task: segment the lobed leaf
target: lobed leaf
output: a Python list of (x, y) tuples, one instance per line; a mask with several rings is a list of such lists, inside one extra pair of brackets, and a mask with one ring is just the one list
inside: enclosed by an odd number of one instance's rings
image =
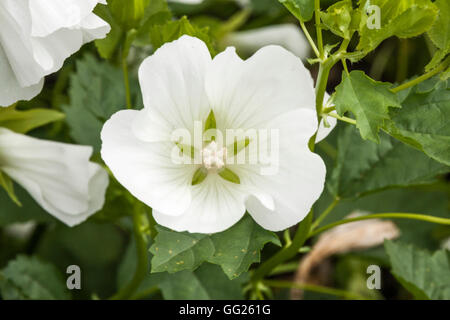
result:
[(338, 152), (336, 165), (331, 174), (328, 186), (333, 195), (343, 198), (349, 198), (391, 187), (404, 187), (414, 185), (427, 184), (436, 181), (437, 175), (449, 172), (450, 168), (430, 158), (421, 152), (383, 133), (380, 136), (380, 144), (363, 141), (354, 127), (348, 126), (340, 130), (338, 140)]
[(406, 92), (402, 104), (403, 108), (390, 113), (391, 120), (386, 122), (386, 130), (389, 134), (405, 143), (410, 145), (424, 152), (430, 157), (448, 166), (450, 165), (450, 127), (448, 123), (450, 116), (450, 87), (448, 81), (441, 81), (438, 76), (423, 82)]
[(155, 243), (151, 247), (150, 251), (154, 255), (152, 261), (152, 272), (160, 272), (165, 271), (172, 272), (176, 272), (184, 270), (195, 270), (202, 262), (209, 262), (220, 265), (227, 276), (231, 279), (237, 278), (240, 275), (248, 270), (252, 263), (260, 261), (260, 252), (266, 243), (270, 242), (279, 245), (279, 240), (275, 234), (262, 228), (254, 222), (250, 216), (246, 215), (244, 218), (232, 227), (223, 232), (211, 235), (197, 234), (193, 234), (185, 232), (181, 233), (177, 232), (158, 226), (159, 233), (155, 239)]
[(401, 106), (396, 95), (390, 91), (391, 84), (378, 82), (370, 78), (362, 71), (353, 71), (348, 75), (344, 72), (342, 82), (336, 89), (335, 103), (338, 114), (342, 116), (345, 112), (350, 111), (355, 115), (357, 123), (356, 125), (359, 129), (362, 137), (379, 143), (378, 133), (385, 121), (389, 119), (389, 107), (400, 108)]
[(411, 245), (389, 241), (385, 241), (385, 248), (390, 260), (393, 274), (400, 283), (418, 299), (442, 299), (446, 300), (450, 299), (450, 253), (444, 249), (437, 251), (432, 254), (426, 251), (417, 248)]

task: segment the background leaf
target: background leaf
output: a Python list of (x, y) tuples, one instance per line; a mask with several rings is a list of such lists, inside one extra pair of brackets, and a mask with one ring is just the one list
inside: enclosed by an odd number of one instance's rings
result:
[(386, 251), (389, 256), (392, 268), (392, 272), (402, 285), (418, 299), (450, 299), (450, 255), (448, 251), (444, 250), (439, 250), (432, 254), (426, 251), (417, 248), (413, 246), (389, 241), (385, 241), (385, 247)]
[(5, 268), (0, 271), (0, 289), (3, 299), (38, 300), (65, 300), (70, 298), (70, 294), (62, 277), (58, 270), (50, 264), (42, 262), (35, 257), (29, 257), (21, 255), (14, 260), (10, 262)]
[[(66, 121), (70, 129), (70, 135), (78, 144), (90, 145), (94, 147), (95, 152), (99, 152), (101, 144), (100, 137), (100, 133), (104, 122), (110, 118), (114, 113), (124, 108), (126, 104), (125, 99), (125, 92), (121, 70), (114, 67), (104, 61), (100, 62), (95, 59), (92, 55), (88, 54), (76, 62), (77, 72), (71, 75), (69, 92), (70, 100), (70, 104), (63, 106), (66, 116)], [(140, 95), (137, 88), (137, 83), (131, 83), (134, 92), (136, 97)], [(133, 99), (134, 106), (140, 107), (143, 103), (137, 98)]]
[(436, 181), (437, 175), (449, 172), (450, 168), (430, 158), (421, 152), (410, 147), (384, 133), (380, 133), (380, 144), (362, 140), (355, 128), (351, 126), (340, 128), (338, 140), (338, 152), (336, 164), (331, 174), (331, 179), (328, 185), (334, 195), (341, 198), (353, 197), (391, 187), (403, 187), (413, 185), (424, 184)]

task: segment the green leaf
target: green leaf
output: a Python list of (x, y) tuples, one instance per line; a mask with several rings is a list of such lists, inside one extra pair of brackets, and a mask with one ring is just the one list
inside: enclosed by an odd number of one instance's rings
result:
[(311, 20), (313, 16), (314, 10), (314, 0), (279, 0), (279, 2), (283, 4), (296, 18), (303, 22), (305, 22)]
[[(147, 5), (148, 0), (133, 0), (131, 6), (128, 5), (128, 0), (114, 0), (109, 2), (109, 6), (96, 6), (95, 13), (110, 24), (111, 30), (105, 38), (96, 40), (95, 43), (102, 58), (109, 59), (114, 55), (121, 44), (125, 41), (125, 37), (129, 30), (133, 30), (135, 34), (134, 43), (142, 46), (150, 44), (150, 29), (153, 25), (165, 23), (171, 19), (171, 14), (165, 0), (151, 0), (151, 5)], [(136, 15), (137, 19), (132, 17), (129, 21), (122, 21), (125, 15)], [(144, 5), (144, 12), (142, 12), (142, 5)]]
[(391, 121), (386, 122), (386, 129), (389, 134), (402, 141), (422, 151), (435, 160), (450, 166), (450, 127), (448, 121), (450, 118), (450, 87), (448, 81), (440, 81), (438, 76), (426, 81), (408, 91), (402, 102), (403, 108), (390, 113)]
[[(438, 18), (437, 19), (430, 30), (427, 32), (430, 38), (437, 48), (439, 48), (437, 55), (440, 59), (439, 60), (440, 61), (450, 52), (450, 1), (446, 0), (436, 0), (434, 3), (439, 10)], [(439, 58), (433, 58), (433, 60), (437, 60)]]
[(155, 256), (152, 260), (152, 272), (162, 272), (166, 271), (172, 273), (184, 270), (194, 270), (214, 253), (214, 246), (209, 236), (201, 234), (179, 233), (157, 225), (158, 234), (155, 239), (155, 244), (150, 248), (150, 252)]
[(98, 5), (95, 9), (94, 13), (104, 20), (110, 25), (111, 29), (105, 38), (95, 40), (95, 44), (99, 53), (102, 58), (106, 59), (110, 59), (114, 54), (124, 37), (125, 32), (114, 18), (108, 6)]
[(450, 299), (450, 253), (444, 249), (434, 252), (433, 254), (410, 245), (389, 241), (385, 241), (385, 248), (390, 260), (393, 274), (400, 283), (418, 299), (442, 299), (446, 300)]
[(279, 245), (280, 243), (276, 235), (273, 233), (264, 229), (255, 223), (251, 217), (246, 215), (242, 220), (227, 230), (213, 235), (197, 234), (193, 234), (185, 232), (180, 233), (158, 226), (159, 233), (155, 239), (155, 243), (151, 247), (150, 251), (154, 256), (152, 259), (152, 272), (160, 272), (164, 271), (173, 272), (177, 272), (183, 270), (195, 270), (202, 262), (209, 262), (220, 265), (227, 276), (232, 280), (247, 271), (251, 264), (260, 260), (260, 252), (266, 243), (270, 242)]
[(250, 216), (246, 215), (241, 221), (226, 231), (212, 235), (211, 238), (215, 247), (215, 253), (209, 260), (209, 262), (220, 265), (225, 273), (230, 279), (234, 279), (244, 272), (248, 270), (253, 263), (260, 262), (260, 252), (266, 243), (270, 242), (277, 245), (281, 245), (278, 238), (274, 233), (264, 229), (254, 222)]
[(380, 134), (380, 143), (376, 144), (362, 140), (355, 128), (350, 125), (340, 129), (338, 140), (338, 153), (336, 165), (332, 172), (328, 186), (333, 195), (343, 198), (349, 198), (391, 187), (403, 187), (413, 185), (427, 184), (436, 180), (437, 175), (449, 172), (450, 168), (435, 161), (421, 152), (410, 147), (384, 133)]
[(22, 206), (20, 202), (14, 192), (14, 186), (12, 181), (9, 176), (4, 173), (1, 170), (0, 173), (0, 186), (6, 191), (8, 195), (18, 206)]
[(369, 17), (363, 13), (360, 28), (360, 40), (357, 49), (367, 52), (371, 51), (377, 47), (382, 41), (390, 37), (395, 36), (402, 38), (407, 38), (419, 36), (429, 30), (436, 19), (438, 11), (437, 7), (429, 0), (398, 0), (394, 1), (388, 0), (365, 0), (360, 3), (360, 8), (368, 8), (369, 5), (374, 6), (378, 6), (380, 10), (380, 28), (369, 28), (367, 21)]
[[(229, 280), (223, 272), (220, 267), (207, 263), (205, 263), (194, 271), (185, 270), (173, 274), (165, 273), (159, 273), (147, 274), (137, 291), (138, 296), (145, 298), (154, 294), (154, 289), (159, 288), (164, 299), (213, 299), (217, 300), (224, 299), (243, 299), (242, 288), (242, 283), (247, 280), (246, 274), (244, 274), (237, 279)], [(134, 241), (131, 241), (124, 257), (119, 267), (118, 276), (118, 287), (120, 288), (127, 284), (131, 279), (136, 266), (136, 249)], [(147, 292), (151, 293), (145, 294)]]
[(246, 278), (242, 277), (232, 280), (228, 279), (221, 269), (217, 266), (210, 264), (204, 264), (194, 272), (188, 271), (184, 271), (171, 275), (165, 275), (164, 280), (158, 284), (162, 292), (163, 298), (170, 300), (240, 300), (244, 298), (242, 292), (242, 282)]
[(138, 26), (145, 13), (146, 7), (150, 4), (150, 0), (110, 0), (109, 3), (110, 9), (112, 14), (115, 19), (125, 30), (129, 30)]
[(342, 116), (348, 111), (352, 112), (355, 116), (360, 133), (363, 138), (371, 140), (375, 142), (379, 142), (378, 131), (383, 125), (385, 121), (389, 119), (389, 107), (401, 108), (401, 106), (396, 95), (390, 91), (391, 84), (387, 83), (378, 82), (370, 78), (363, 71), (353, 71), (348, 75), (343, 72), (343, 79), (340, 85), (336, 89), (335, 103), (338, 114)]
[(149, 33), (152, 45), (155, 50), (162, 46), (165, 43), (173, 41), (178, 39), (183, 35), (187, 35), (199, 38), (207, 45), (210, 52), (214, 55), (215, 49), (214, 51), (212, 40), (210, 36), (208, 27), (201, 28), (193, 24), (192, 24), (185, 16), (178, 20), (171, 21), (162, 25), (154, 25), (149, 29)]
[(34, 257), (29, 257), (20, 255), (14, 260), (9, 262), (7, 266), (0, 271), (0, 289), (3, 299), (10, 300), (14, 300), (18, 299), (23, 300), (66, 300), (71, 297), (66, 287), (65, 282), (57, 269), (52, 265), (43, 262)]
[(352, 26), (357, 25), (356, 21), (357, 21), (359, 17), (359, 13), (353, 10), (352, 1), (350, 0), (343, 0), (334, 4), (328, 8), (326, 12), (321, 12), (321, 20), (326, 28), (335, 34), (345, 39), (349, 39), (355, 30)]
[(228, 181), (236, 184), (240, 184), (240, 179), (238, 175), (231, 170), (227, 168), (221, 169), (223, 170), (218, 171), (218, 175), (224, 179)]
[[(77, 72), (71, 75), (69, 92), (70, 100), (70, 104), (62, 107), (66, 114), (66, 121), (70, 129), (70, 135), (77, 143), (87, 145), (92, 145), (97, 153), (100, 149), (101, 144), (100, 137), (100, 133), (104, 122), (108, 119), (116, 112), (124, 108), (126, 104), (125, 99), (125, 92), (123, 82), (123, 78), (121, 70), (114, 67), (104, 61), (100, 62), (91, 55), (87, 54), (81, 59), (77, 61)], [(134, 105), (140, 105), (137, 83), (131, 82), (134, 100)]]
[(0, 109), (0, 127), (4, 127), (16, 132), (24, 134), (36, 128), (47, 124), (53, 122), (58, 121), (64, 119), (65, 115), (62, 113), (55, 110), (47, 109), (33, 109), (24, 111), (20, 111), (15, 108), (15, 106), (11, 106), (9, 107)]

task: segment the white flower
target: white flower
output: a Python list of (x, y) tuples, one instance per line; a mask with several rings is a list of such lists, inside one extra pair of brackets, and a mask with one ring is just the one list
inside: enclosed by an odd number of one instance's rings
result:
[(0, 128), (0, 171), (5, 173), (25, 189), (35, 199), (38, 204), (55, 217), (70, 226), (81, 223), (94, 213), (103, 207), (105, 193), (108, 183), (108, 176), (105, 170), (95, 163), (89, 161), (92, 151), (92, 147), (74, 145), (37, 139), (13, 132), (5, 128)]
[[(198, 39), (183, 35), (179, 40), (164, 45), (157, 52), (142, 63), (139, 73), (145, 108), (140, 111), (126, 110), (116, 113), (105, 124), (102, 131), (102, 157), (120, 183), (124, 186), (137, 198), (153, 208), (154, 217), (158, 223), (177, 231), (211, 233), (223, 231), (239, 221), (247, 211), (259, 225), (267, 229), (277, 231), (293, 226), (303, 219), (322, 192), (325, 179), (325, 167), (321, 158), (309, 150), (308, 142), (317, 130), (318, 125), (315, 110), (315, 96), (312, 77), (300, 59), (279, 46), (266, 46), (245, 62), (236, 55), (234, 48), (229, 48), (212, 59), (205, 44)], [(180, 129), (186, 130), (195, 136), (195, 122), (208, 120), (212, 110), (215, 117), (217, 130), (224, 132), (228, 129), (250, 129), (279, 130), (278, 165), (275, 174), (261, 174), (264, 163), (228, 164), (228, 157), (234, 157), (214, 143), (204, 143), (200, 164), (186, 164), (174, 162), (171, 153), (178, 148), (172, 138), (173, 133)], [(200, 169), (207, 173), (205, 179), (193, 185), (194, 176)], [(248, 146), (240, 151), (237, 155), (252, 149), (257, 141), (250, 140)], [(225, 180), (222, 175), (226, 169), (232, 177)]]
[(65, 59), (80, 49), (83, 44), (106, 36), (110, 29), (109, 25), (92, 12), (97, 3), (106, 4), (105, 0), (0, 0), (0, 106), (8, 106), (19, 100), (30, 100), (39, 93), (42, 89), (45, 76), (55, 72), (61, 68)]
[(235, 46), (239, 52), (252, 53), (265, 46), (273, 44), (275, 45), (279, 45), (290, 51), (302, 59), (307, 59), (310, 49), (310, 47), (305, 37), (296, 25), (292, 24), (282, 24), (278, 25), (273, 25), (260, 28), (234, 32), (226, 37), (225, 42), (228, 45)]

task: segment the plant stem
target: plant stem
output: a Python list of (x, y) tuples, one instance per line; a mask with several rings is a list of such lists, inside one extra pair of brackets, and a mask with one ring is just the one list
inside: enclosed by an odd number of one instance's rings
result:
[(323, 42), (321, 25), (320, 18), (320, 0), (314, 0), (315, 2), (315, 21), (318, 44), (318, 47), (320, 55), (320, 59), (324, 59), (324, 51)]
[(331, 70), (335, 63), (336, 62), (332, 59), (327, 59), (327, 60), (320, 64), (318, 76), (316, 84), (316, 111), (319, 119), (319, 121), (322, 113), (323, 103), (323, 102), (325, 94), (328, 81), (329, 74)]
[(131, 109), (132, 107), (130, 89), (128, 71), (127, 57), (123, 52), (122, 54), (122, 67), (125, 90), (126, 100), (126, 105), (127, 109)]
[(371, 214), (363, 216), (341, 220), (327, 225), (310, 232), (308, 238), (312, 237), (318, 234), (335, 227), (340, 225), (357, 221), (372, 219), (408, 219), (424, 221), (437, 224), (450, 225), (450, 219), (443, 218), (421, 214), (407, 213), (380, 213), (378, 214)]
[(327, 113), (327, 116), (329, 116), (337, 119), (341, 121), (346, 122), (353, 125), (356, 125), (356, 120), (343, 116), (339, 116), (338, 114), (334, 113)]
[(281, 288), (294, 288), (309, 291), (327, 294), (346, 299), (361, 300), (367, 300), (366, 298), (357, 294), (350, 292), (338, 289), (321, 286), (317, 285), (298, 283), (286, 281), (267, 280), (262, 283), (270, 287)]
[(296, 232), (291, 244), (284, 247), (269, 259), (258, 267), (252, 275), (251, 280), (253, 283), (257, 283), (263, 279), (267, 275), (276, 267), (282, 263), (290, 259), (296, 255), (298, 251), (303, 245), (307, 238), (310, 229), (312, 217), (312, 210), (299, 225)]
[(291, 273), (297, 270), (299, 265), (299, 262), (297, 261), (293, 262), (279, 265), (275, 268), (273, 269), (269, 275), (271, 276), (288, 273)]
[(397, 93), (401, 91), (414, 86), (430, 78), (439, 73), (448, 67), (450, 62), (450, 59), (445, 59), (439, 66), (417, 78), (403, 84), (390, 90), (394, 93)]
[(335, 198), (333, 202), (322, 212), (312, 225), (311, 228), (311, 230), (313, 230), (317, 228), (320, 224), (336, 206), (339, 202), (340, 200), (339, 198)]
[(300, 24), (303, 31), (314, 52), (318, 59), (319, 57), (320, 59), (320, 53), (314, 41), (308, 31), (304, 23), (305, 22), (300, 21)]
[(128, 299), (139, 287), (141, 283), (145, 277), (148, 271), (148, 259), (147, 240), (145, 234), (141, 231), (141, 227), (143, 224), (141, 219), (144, 217), (143, 207), (141, 203), (138, 201), (133, 211), (133, 231), (136, 244), (137, 254), (137, 263), (135, 273), (131, 281), (117, 293), (117, 294), (110, 298), (110, 300), (119, 300)]

